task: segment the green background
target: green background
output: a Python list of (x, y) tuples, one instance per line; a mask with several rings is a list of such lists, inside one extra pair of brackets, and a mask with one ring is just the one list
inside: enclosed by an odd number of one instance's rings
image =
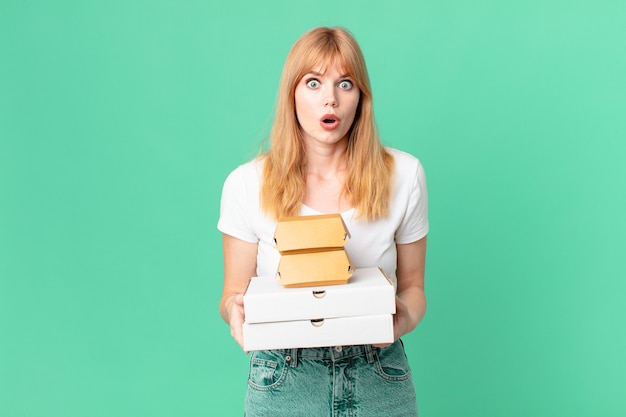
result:
[(417, 155), (425, 166), (429, 184), (431, 228), (427, 264), (428, 314), (417, 330), (405, 338), (422, 416), (626, 416), (626, 288), (623, 255), (626, 245), (626, 3), (620, 0), (436, 1), (232, 1), (168, 0), (140, 1), (0, 0), (0, 417), (75, 417), (241, 416), (248, 357), (239, 350), (217, 312), (222, 283), (221, 242), (216, 226), (222, 182), (230, 171), (256, 154), (270, 128), (280, 71), (290, 46), (304, 31), (319, 25), (342, 25), (352, 31), (363, 48), (371, 76), (377, 120), (384, 143)]

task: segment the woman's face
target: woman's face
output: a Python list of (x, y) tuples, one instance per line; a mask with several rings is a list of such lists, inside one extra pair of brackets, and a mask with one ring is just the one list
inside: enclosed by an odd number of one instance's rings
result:
[(360, 97), (360, 91), (351, 78), (341, 72), (337, 66), (332, 65), (322, 74), (320, 68), (316, 68), (304, 75), (297, 85), (295, 91), (295, 108), (298, 121), (304, 136), (305, 143), (310, 145), (335, 144), (341, 141), (347, 140), (347, 135), (354, 120)]

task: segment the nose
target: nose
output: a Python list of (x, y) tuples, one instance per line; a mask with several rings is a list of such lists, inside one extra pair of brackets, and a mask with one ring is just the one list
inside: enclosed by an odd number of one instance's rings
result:
[(328, 90), (325, 97), (324, 104), (325, 107), (337, 107), (338, 104), (337, 101), (334, 88), (330, 87)]

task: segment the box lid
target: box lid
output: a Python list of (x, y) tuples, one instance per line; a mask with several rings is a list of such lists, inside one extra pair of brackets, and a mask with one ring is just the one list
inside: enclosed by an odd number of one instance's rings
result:
[(326, 251), (301, 253), (299, 252), (283, 254), (280, 259), (277, 272), (281, 284), (286, 287), (308, 287), (318, 285), (332, 285), (345, 284), (352, 275), (352, 266), (344, 249), (336, 249)]
[(350, 236), (346, 226), (340, 214), (322, 214), (324, 215), (296, 216), (283, 218), (278, 222), (275, 230), (274, 239), (276, 248), (281, 254), (292, 251), (303, 251), (320, 250), (336, 248), (343, 248)]
[(395, 290), (392, 283), (380, 268), (359, 268), (354, 270), (352, 277), (347, 284), (335, 285), (323, 285), (311, 287), (286, 288), (276, 279), (272, 277), (256, 277), (251, 280), (244, 296), (244, 307), (246, 322), (253, 323), (341, 317), (387, 314), (395, 314)]

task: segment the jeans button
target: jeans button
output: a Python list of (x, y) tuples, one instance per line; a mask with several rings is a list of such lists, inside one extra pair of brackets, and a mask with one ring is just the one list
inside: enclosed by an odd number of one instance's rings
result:
[(342, 350), (342, 346), (335, 346), (334, 348), (336, 352), (341, 352)]

